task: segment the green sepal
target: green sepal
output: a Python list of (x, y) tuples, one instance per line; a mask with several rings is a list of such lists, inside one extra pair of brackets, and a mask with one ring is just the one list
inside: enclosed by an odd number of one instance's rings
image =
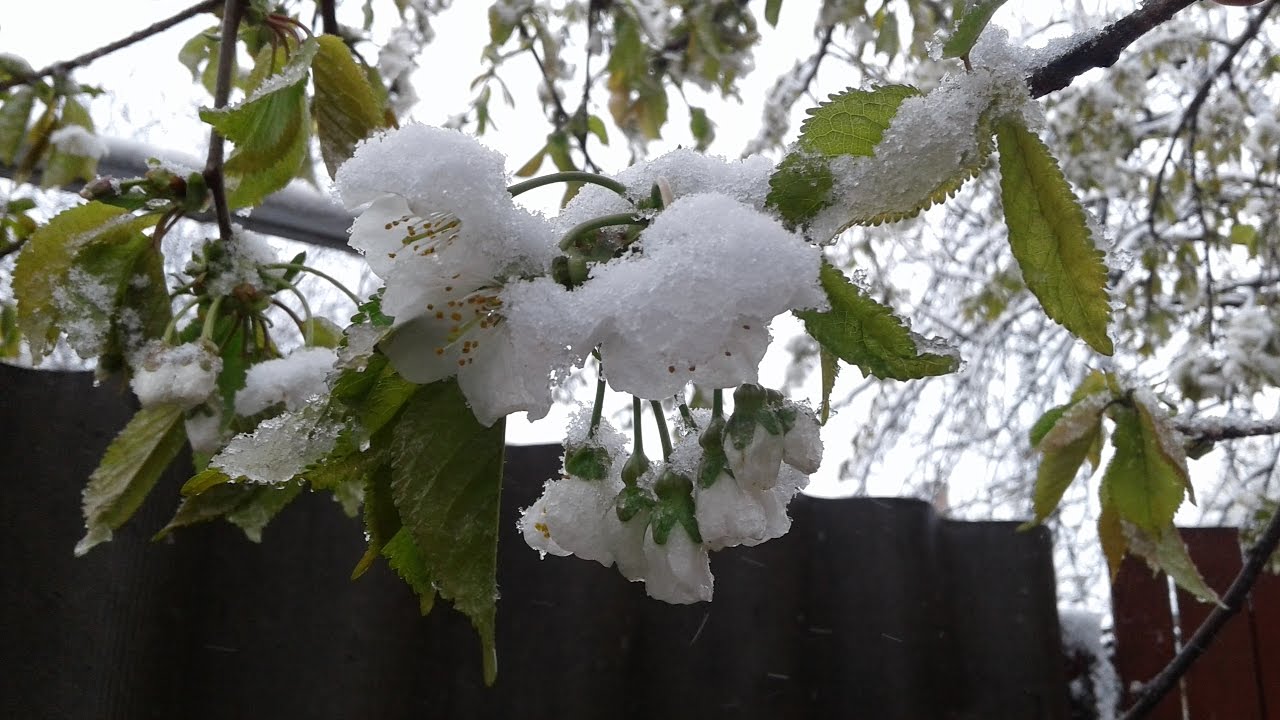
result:
[(676, 525), (683, 527), (695, 544), (700, 544), (702, 540), (695, 515), (696, 506), (692, 494), (693, 485), (690, 478), (667, 469), (655, 484), (654, 490), (658, 499), (651, 511), (650, 524), (655, 544), (663, 545), (668, 541), (671, 532)]
[(186, 439), (183, 422), (184, 410), (178, 405), (157, 405), (139, 410), (108, 447), (100, 463), (91, 476), (83, 494), (83, 512), (87, 532), (75, 547), (75, 555), (83, 555), (96, 545), (110, 539), (112, 532), (126, 522), (143, 502), (161, 475), (184, 446)]
[(824, 262), (819, 277), (832, 307), (827, 311), (795, 311), (796, 316), (804, 321), (807, 331), (824, 349), (843, 361), (857, 366), (865, 374), (884, 379), (906, 380), (947, 374), (958, 370), (960, 362), (956, 355), (929, 351), (930, 347), (921, 345), (919, 336), (913, 334), (904, 321), (895, 316), (891, 309), (877, 302), (846, 278), (839, 270)]
[(604, 480), (607, 476), (612, 463), (608, 450), (601, 446), (589, 444), (566, 450), (564, 465), (566, 473), (573, 477), (584, 480), (595, 481)]
[(1018, 119), (1005, 119), (996, 126), (1001, 176), (1001, 196), (1012, 252), (1020, 267), (1025, 283), (1039, 301), (1046, 314), (1102, 354), (1112, 355), (1115, 347), (1106, 333), (1111, 312), (1107, 289), (1107, 269), (1103, 261), (1104, 255), (1096, 246), (1084, 211), (1048, 147)]
[(652, 510), (656, 502), (651, 492), (638, 486), (627, 486), (615, 497), (615, 512), (620, 521), (627, 523), (642, 513)]

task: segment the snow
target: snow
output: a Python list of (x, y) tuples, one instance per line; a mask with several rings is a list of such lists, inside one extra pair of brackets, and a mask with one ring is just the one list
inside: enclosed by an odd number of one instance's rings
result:
[(133, 374), (130, 385), (143, 407), (164, 404), (176, 404), (188, 409), (203, 404), (216, 392), (216, 381), (223, 365), (215, 347), (200, 341), (170, 347), (159, 341), (152, 341), (138, 352), (132, 360)]
[[(230, 243), (215, 239), (209, 242), (219, 245), (217, 259), (209, 262), (204, 286), (211, 297), (231, 296), (240, 285), (262, 288), (261, 266), (280, 262), (278, 256), (264, 237), (236, 226)], [(268, 274), (283, 275), (282, 270), (267, 270)], [(194, 269), (188, 267), (188, 274)]]
[(809, 236), (819, 241), (828, 241), (849, 225), (851, 220), (906, 214), (926, 205), (943, 179), (959, 177), (982, 160), (983, 148), (989, 143), (991, 122), (1003, 117), (1017, 116), (1032, 126), (1039, 124), (1039, 107), (1032, 103), (1024, 81), (1025, 55), (1008, 44), (1006, 31), (992, 25), (986, 30), (971, 53), (974, 72), (954, 72), (944, 77), (938, 88), (924, 96), (910, 97), (902, 102), (871, 157), (839, 155), (828, 162), (836, 183), (831, 192), (836, 201), (818, 213), (809, 226)]
[(327, 393), (326, 377), (333, 367), (336, 357), (335, 351), (328, 348), (297, 348), (289, 356), (256, 364), (249, 368), (245, 381), (245, 386), (236, 393), (235, 408), (237, 414), (243, 416), (255, 415), (277, 404), (283, 404), (287, 411), (299, 410), (313, 397)]
[(1084, 610), (1059, 608), (1059, 620), (1064, 654), (1069, 658), (1078, 657), (1088, 665), (1089, 672), (1087, 685), (1078, 679), (1072, 682), (1072, 695), (1081, 700), (1089, 699), (1093, 701), (1096, 714), (1092, 715), (1100, 720), (1111, 720), (1116, 717), (1120, 695), (1120, 680), (1109, 659), (1109, 654), (1103, 645), (1101, 625), (1102, 615)]
[(61, 151), (73, 155), (97, 159), (104, 157), (107, 153), (106, 143), (97, 135), (88, 129), (79, 125), (68, 125), (55, 130), (49, 137), (49, 141)]
[(220, 470), (234, 480), (242, 478), (250, 483), (279, 484), (287, 482), (308, 466), (322, 459), (333, 449), (342, 427), (323, 419), (323, 409), (317, 404), (312, 404), (296, 412), (288, 412), (261, 422), (253, 432), (237, 435), (210, 462), (209, 467)]

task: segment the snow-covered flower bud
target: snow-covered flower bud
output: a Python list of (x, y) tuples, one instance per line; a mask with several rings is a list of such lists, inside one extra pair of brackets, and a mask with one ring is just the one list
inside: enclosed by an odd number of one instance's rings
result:
[(216, 390), (217, 378), (223, 366), (216, 346), (205, 341), (198, 341), (175, 346), (166, 346), (160, 341), (152, 341), (135, 354), (131, 361), (133, 372), (131, 385), (143, 408), (160, 404), (176, 404), (188, 409), (203, 404)]

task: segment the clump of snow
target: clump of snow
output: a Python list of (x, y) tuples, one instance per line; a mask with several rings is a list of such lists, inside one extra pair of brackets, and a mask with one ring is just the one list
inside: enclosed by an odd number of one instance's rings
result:
[(1077, 676), (1071, 680), (1070, 691), (1072, 699), (1095, 711), (1088, 716), (1101, 720), (1111, 720), (1116, 717), (1121, 690), (1119, 677), (1110, 661), (1108, 653), (1103, 643), (1101, 626), (1102, 616), (1089, 611), (1059, 608), (1059, 618), (1064, 655), (1073, 663), (1087, 668), (1087, 674)]
[(244, 284), (259, 289), (263, 284), (262, 273), (282, 275), (283, 270), (263, 270), (262, 266), (280, 262), (276, 252), (264, 237), (237, 227), (230, 242), (218, 240), (210, 241), (218, 246), (213, 259), (206, 266), (205, 288), (211, 297), (231, 296), (236, 288)]
[(606, 377), (613, 388), (649, 399), (664, 399), (677, 393), (691, 380), (710, 388), (733, 387), (753, 380), (770, 339), (767, 325), (774, 316), (794, 308), (826, 308), (827, 300), (817, 281), (822, 254), (799, 236), (786, 230), (775, 220), (723, 194), (698, 194), (676, 199), (639, 237), (640, 253), (595, 266), (592, 278), (573, 294), (580, 308), (576, 313), (606, 317), (599, 336)]
[(312, 397), (324, 394), (327, 390), (326, 377), (333, 367), (336, 357), (335, 350), (321, 347), (298, 348), (287, 357), (263, 362), (250, 367), (246, 375), (245, 386), (236, 393), (235, 408), (237, 415), (251, 416), (278, 404), (283, 404), (287, 412), (301, 409)]
[(222, 418), (220, 408), (215, 404), (202, 409), (195, 410), (185, 418), (185, 427), (187, 439), (194, 453), (212, 454), (221, 448), (223, 439), (221, 426)]
[(101, 137), (84, 127), (72, 124), (61, 127), (50, 134), (49, 141), (60, 151), (73, 155), (95, 159), (99, 159), (107, 155), (107, 146)]
[(203, 404), (215, 392), (217, 379), (222, 367), (222, 362), (215, 347), (199, 341), (176, 346), (167, 346), (159, 341), (153, 341), (140, 350), (132, 360), (133, 372), (131, 386), (143, 408), (161, 404), (176, 404), (188, 409)]

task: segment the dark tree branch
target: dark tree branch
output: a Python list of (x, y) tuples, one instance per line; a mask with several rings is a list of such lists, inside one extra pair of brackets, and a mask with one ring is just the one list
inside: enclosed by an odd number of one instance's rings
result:
[(1193, 4), (1197, 0), (1146, 0), (1137, 10), (1103, 28), (1096, 35), (1054, 58), (1028, 75), (1027, 82), (1032, 96), (1038, 98), (1066, 87), (1078, 76), (1094, 68), (1104, 68), (1112, 66), (1119, 58), (1122, 51), (1135, 41), (1171, 18), (1180, 11)]
[(340, 28), (336, 14), (336, 0), (319, 0), (319, 7), (322, 25), (322, 32), (325, 34), (340, 36)]
[(1178, 682), (1190, 667), (1205, 651), (1213, 639), (1229, 619), (1242, 608), (1264, 565), (1280, 543), (1280, 512), (1276, 512), (1272, 517), (1258, 541), (1247, 551), (1244, 565), (1221, 600), (1221, 604), (1212, 611), (1165, 669), (1147, 683), (1137, 701), (1124, 714), (1120, 720), (1136, 720), (1146, 716)]
[[(237, 47), (237, 34), (243, 10), (243, 0), (225, 0), (222, 23), (214, 99), (214, 109), (226, 107), (231, 89), (234, 59)], [(210, 136), (210, 143), (206, 165), (203, 174), (212, 196), (220, 237), (225, 242), (229, 242), (233, 234), (224, 178), (224, 139), (217, 130), (213, 129)]]
[(218, 0), (204, 0), (168, 18), (164, 19), (114, 42), (74, 58), (52, 64), (25, 77), (11, 79), (0, 83), (0, 92), (22, 84), (27, 84), (46, 77), (65, 74), (73, 69), (87, 65), (104, 56), (152, 36), (201, 13), (214, 11), (218, 4)]

